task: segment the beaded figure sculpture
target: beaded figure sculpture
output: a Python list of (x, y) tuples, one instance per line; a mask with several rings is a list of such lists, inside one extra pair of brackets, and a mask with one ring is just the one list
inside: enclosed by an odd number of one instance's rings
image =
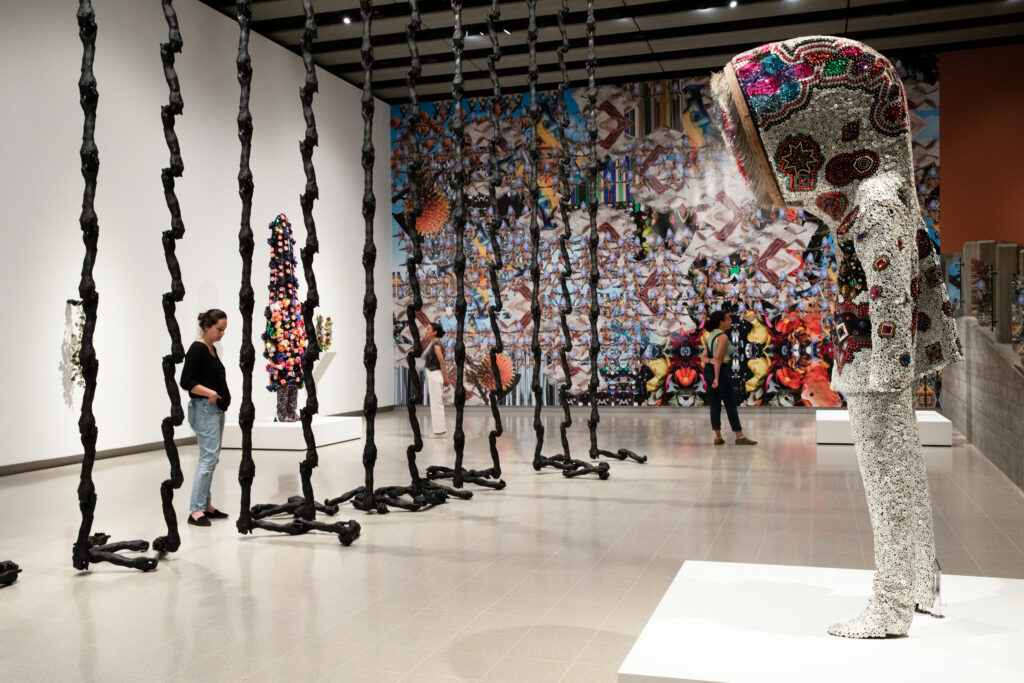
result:
[(267, 326), (262, 338), (265, 346), (264, 355), (268, 360), (267, 369), (269, 377), (268, 390), (278, 393), (276, 420), (282, 422), (296, 422), (299, 418), (296, 411), (298, 390), (303, 384), (302, 360), (307, 341), (302, 312), (302, 303), (297, 299), (298, 282), (295, 272), (294, 241), (290, 222), (284, 214), (279, 214), (269, 226), (272, 232), (268, 242), (271, 248), (269, 296), (269, 303), (265, 311)]
[(716, 119), (744, 175), (761, 205), (801, 207), (831, 227), (839, 255), (839, 291), (833, 336), (837, 348), (831, 388), (846, 394), (874, 535), (876, 574), (866, 611), (848, 622), (828, 627), (832, 635), (860, 638), (907, 634), (915, 609), (928, 610), (936, 600), (937, 582), (931, 508), (913, 402), (915, 379), (962, 357), (937, 257), (917, 204), (905, 92), (897, 73), (886, 59), (863, 44), (842, 38), (815, 36), (764, 45), (735, 57), (711, 82), (718, 113)]

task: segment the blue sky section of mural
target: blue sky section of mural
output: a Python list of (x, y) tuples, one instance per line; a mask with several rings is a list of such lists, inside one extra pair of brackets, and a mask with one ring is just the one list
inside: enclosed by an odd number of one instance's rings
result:
[[(835, 261), (829, 232), (803, 211), (759, 211), (709, 117), (707, 78), (599, 87), (597, 109), (600, 186), (592, 194), (583, 183), (587, 163), (585, 91), (573, 89), (565, 98), (570, 123), (563, 146), (556, 131), (561, 106), (555, 93), (540, 93), (541, 121), (533, 132), (526, 115), (527, 95), (506, 96), (500, 104), (498, 147), (500, 243), (506, 265), (500, 274), (503, 311), (499, 317), (507, 367), (525, 377), (532, 371), (529, 263), (530, 165), (527, 153), (530, 135), (537, 134), (541, 149), (538, 212), (541, 228), (541, 337), (545, 402), (554, 403), (558, 386), (568, 381), (573, 402), (586, 402), (589, 377), (588, 195), (595, 194), (599, 205), (600, 403), (608, 405), (702, 405), (705, 399), (699, 354), (705, 313), (723, 306), (735, 311), (733, 367), (737, 392), (748, 405), (842, 405), (843, 398), (829, 389), (832, 355), (830, 310), (835, 288)], [(420, 327), (435, 319), (454, 333), (454, 240), (449, 218), (454, 189), (448, 184), (455, 150), (447, 127), (453, 114), (451, 102), (424, 103), (414, 130), (422, 162), (418, 176), (423, 211), (414, 224), (423, 239), (424, 262), (419, 272), (424, 304)], [(467, 393), (469, 404), (481, 404), (493, 382), (487, 356), (494, 343), (487, 316), (492, 294), (486, 266), (493, 253), (486, 228), (492, 214), (488, 194), (490, 124), (486, 99), (464, 101), (467, 226)], [(397, 398), (404, 401), (405, 357), (410, 341), (405, 311), (410, 295), (406, 272), (408, 171), (412, 150), (405, 108), (392, 107), (393, 307)], [(938, 82), (909, 78), (905, 85), (912, 116), (919, 196), (931, 236), (938, 244), (939, 214)], [(557, 319), (563, 300), (557, 282), (560, 269), (569, 268), (571, 375), (566, 379), (556, 361), (564, 340)], [(939, 384), (932, 378), (921, 382), (918, 399), (923, 406), (935, 403)], [(569, 263), (561, 263), (556, 240), (563, 230), (570, 230)], [(523, 406), (533, 400), (524, 381), (505, 401)], [(564, 186), (558, 179), (558, 160), (567, 153), (573, 173)], [(562, 225), (558, 202), (567, 202), (569, 226)], [(449, 358), (455, 334), (448, 334)]]

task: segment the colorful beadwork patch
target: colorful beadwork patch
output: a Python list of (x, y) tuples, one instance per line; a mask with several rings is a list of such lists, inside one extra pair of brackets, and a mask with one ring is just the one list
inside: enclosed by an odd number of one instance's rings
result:
[(896, 327), (895, 323), (889, 321), (881, 323), (878, 327), (878, 336), (884, 338), (890, 338), (895, 335)]
[(932, 287), (938, 287), (941, 283), (941, 275), (938, 267), (933, 266), (924, 272), (924, 276), (927, 284)]
[(858, 121), (851, 121), (844, 125), (842, 132), (842, 140), (848, 142), (856, 140), (859, 136), (860, 130), (860, 125)]
[(912, 360), (910, 354), (904, 352), (899, 358), (899, 362), (905, 367), (909, 367)]
[(906, 247), (902, 238), (898, 238), (897, 241), (897, 245), (900, 250), (902, 250)]
[(877, 169), (879, 161), (877, 154), (868, 150), (862, 150), (851, 154), (842, 154), (832, 158), (826, 166), (826, 178), (828, 182), (837, 187), (842, 187), (855, 181), (865, 179), (873, 175)]
[(940, 342), (934, 342), (926, 347), (925, 350), (926, 358), (933, 363), (941, 362), (943, 359), (943, 354), (941, 344)]
[(911, 280), (910, 289), (910, 293), (912, 300), (917, 301), (919, 298), (920, 291), (919, 288), (919, 279), (915, 277)]
[(837, 234), (845, 234), (853, 225), (859, 213), (859, 206), (855, 206), (845, 218), (841, 222), (837, 229)]
[(884, 135), (897, 136), (907, 132), (908, 125), (903, 86), (896, 72), (887, 60), (849, 41), (840, 38), (817, 36), (761, 46), (738, 56), (732, 61), (736, 76), (758, 128), (764, 132), (788, 119), (792, 115), (808, 106), (815, 91), (839, 88), (867, 93), (872, 99), (869, 117), (870, 124)]
[(811, 137), (804, 135), (796, 135), (785, 138), (776, 151), (775, 162), (780, 172), (788, 178), (788, 188), (793, 191), (811, 191), (817, 183), (817, 174), (823, 160), (819, 145)]
[(853, 243), (849, 241), (845, 241), (839, 244), (843, 259), (839, 265), (837, 281), (840, 298), (844, 302), (853, 302), (866, 288), (866, 278), (862, 267), (856, 255)]
[(952, 316), (953, 312), (953, 304), (949, 301), (944, 301), (941, 306), (943, 313), (947, 316)]
[(875, 258), (873, 265), (875, 271), (881, 271), (889, 266), (890, 262), (889, 257), (885, 254), (881, 254)]
[(918, 331), (924, 332), (930, 329), (931, 325), (931, 319), (926, 313), (922, 312), (918, 312), (916, 315), (916, 326)]
[(918, 229), (916, 236), (917, 245), (919, 258), (924, 258), (930, 255), (933, 250), (933, 244), (926, 230), (924, 229)]
[(837, 341), (840, 343), (844, 342), (850, 335), (847, 329), (845, 322), (839, 322), (836, 327)]
[(837, 332), (842, 327), (847, 336), (837, 340), (839, 345), (839, 350), (835, 357), (837, 371), (841, 372), (844, 365), (852, 360), (855, 353), (871, 347), (871, 323), (869, 315), (869, 308), (867, 304), (858, 305), (848, 302), (840, 304), (837, 308)]
[(837, 220), (845, 214), (848, 204), (848, 200), (845, 194), (838, 192), (827, 192), (819, 195), (815, 200), (816, 206), (829, 216)]
[(882, 295), (882, 287), (877, 285), (870, 288), (870, 299), (879, 299)]

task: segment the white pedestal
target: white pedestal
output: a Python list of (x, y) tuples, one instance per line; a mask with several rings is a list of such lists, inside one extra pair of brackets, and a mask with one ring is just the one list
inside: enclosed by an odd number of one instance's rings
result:
[[(854, 442), (850, 425), (849, 411), (845, 410), (816, 410), (816, 443), (823, 444), (853, 444)], [(952, 446), (952, 424), (947, 418), (934, 411), (916, 411), (917, 420), (922, 446)]]
[(845, 620), (861, 612), (870, 591), (872, 571), (859, 570), (686, 561), (617, 673), (619, 683), (686, 681), (776, 682), (955, 681), (983, 681), (993, 683), (1024, 680), (1024, 619), (1024, 580), (948, 575), (943, 577), (944, 620), (916, 614), (909, 637), (883, 640), (856, 640), (827, 636), (827, 625)]
[[(270, 420), (257, 420), (253, 426), (253, 448), (261, 450), (305, 450), (306, 446), (303, 436), (301, 422), (283, 423)], [(313, 419), (312, 427), (317, 447), (362, 438), (362, 417), (341, 417), (316, 415)], [(228, 422), (225, 427), (222, 443), (222, 448), (235, 449), (242, 448), (242, 432), (237, 422)]]

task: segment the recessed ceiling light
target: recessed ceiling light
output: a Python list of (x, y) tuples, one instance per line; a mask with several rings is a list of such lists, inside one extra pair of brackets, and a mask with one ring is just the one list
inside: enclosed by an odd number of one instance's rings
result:
[(508, 35), (511, 35), (511, 32), (509, 30), (505, 29), (504, 28), (504, 33)]
[(731, 0), (730, 4), (729, 2), (729, 7), (732, 8), (733, 8), (737, 7), (738, 3), (737, 0)]
[(347, 16), (343, 17), (343, 23), (345, 24), (349, 24), (351, 23), (351, 19)]

